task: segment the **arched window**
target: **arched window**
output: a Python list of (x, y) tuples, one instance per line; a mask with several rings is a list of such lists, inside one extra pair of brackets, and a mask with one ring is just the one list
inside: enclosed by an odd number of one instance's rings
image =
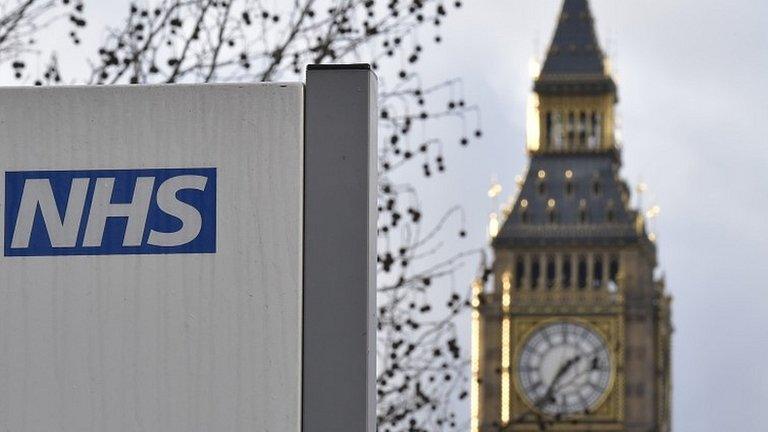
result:
[(587, 265), (587, 261), (585, 256), (581, 255), (578, 259), (578, 288), (581, 290), (585, 289), (587, 285), (587, 271), (588, 273)]
[(556, 279), (556, 265), (555, 258), (552, 254), (547, 257), (546, 270), (546, 284), (548, 289), (553, 289)]
[(555, 209), (551, 208), (547, 210), (548, 215), (548, 219), (550, 224), (554, 224), (557, 223), (557, 213)]
[(592, 281), (594, 289), (601, 289), (603, 282), (603, 272), (604, 274), (603, 265), (603, 259), (601, 255), (595, 255), (593, 262), (593, 279)]
[(537, 254), (532, 256), (531, 275), (531, 289), (535, 291), (538, 286), (541, 275), (541, 267), (540, 258)]
[(583, 198), (579, 200), (579, 207), (578, 220), (580, 224), (583, 224), (588, 223), (588, 217), (587, 200)]
[(612, 255), (609, 262), (609, 280), (614, 283), (618, 283), (618, 276), (620, 268), (619, 261), (619, 257), (615, 255)]
[(590, 128), (593, 136), (595, 135), (597, 123), (597, 114), (596, 110), (591, 112), (590, 124)]
[(575, 116), (574, 112), (569, 112), (568, 115), (567, 131), (568, 147), (572, 149), (575, 147)]
[(602, 185), (599, 180), (594, 180), (592, 184), (592, 190), (594, 195), (600, 195), (600, 194), (602, 191)]
[(561, 271), (562, 283), (564, 289), (570, 288), (572, 283), (572, 270), (571, 255), (562, 255), (562, 267)]
[(550, 146), (554, 145), (552, 134), (553, 124), (553, 116), (551, 111), (548, 111), (545, 116), (545, 140)]
[(594, 130), (594, 138), (595, 136), (594, 144), (594, 148), (600, 148), (602, 145), (602, 116), (600, 112), (595, 113)]
[(563, 144), (563, 117), (562, 112), (556, 111), (554, 114), (552, 133), (552, 144), (558, 149), (562, 148)]
[(581, 111), (579, 121), (579, 146), (583, 148), (587, 146), (587, 121), (586, 112)]
[(590, 116), (589, 129), (588, 147), (593, 149), (597, 148), (597, 136), (599, 132), (597, 121), (597, 111), (592, 111)]
[(515, 272), (515, 288), (518, 290), (522, 289), (525, 276), (525, 261), (523, 256), (518, 256), (516, 261)]

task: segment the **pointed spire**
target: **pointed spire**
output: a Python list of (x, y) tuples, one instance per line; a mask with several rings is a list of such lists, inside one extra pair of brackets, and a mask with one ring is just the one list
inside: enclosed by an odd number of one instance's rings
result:
[[(615, 86), (605, 66), (604, 55), (597, 38), (588, 0), (564, 0), (563, 6), (552, 42), (536, 85), (536, 91), (553, 91), (557, 88), (566, 91), (575, 91), (577, 86), (585, 90), (596, 91), (615, 90)], [(568, 83), (568, 88), (563, 88), (563, 83)], [(555, 83), (562, 84), (553, 87)]]

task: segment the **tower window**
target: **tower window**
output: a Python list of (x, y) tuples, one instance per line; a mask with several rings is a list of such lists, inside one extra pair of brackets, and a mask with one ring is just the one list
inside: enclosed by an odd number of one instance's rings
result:
[(594, 180), (592, 186), (592, 190), (594, 195), (598, 195), (600, 194), (602, 190), (602, 186), (599, 180)]
[(547, 286), (548, 289), (552, 289), (555, 285), (556, 273), (556, 266), (555, 257), (550, 255), (547, 258), (546, 270)]
[(587, 285), (587, 264), (586, 257), (582, 255), (578, 259), (578, 288), (581, 290), (585, 289)]
[(552, 143), (558, 149), (562, 148), (563, 142), (563, 119), (561, 111), (556, 111), (554, 114), (553, 128), (552, 133)]
[(548, 219), (550, 224), (554, 224), (557, 223), (557, 214), (556, 210), (552, 209), (549, 209), (547, 213), (548, 213)]
[(568, 180), (567, 182), (566, 180), (565, 191), (566, 195), (571, 196), (573, 195), (574, 190), (574, 186), (572, 181)]
[(541, 265), (539, 256), (532, 257), (531, 276), (531, 289), (534, 290), (536, 289), (539, 283), (539, 280), (541, 276)]
[(564, 289), (570, 288), (572, 281), (572, 270), (571, 255), (563, 255), (562, 260), (562, 284)]
[(618, 276), (619, 270), (619, 260), (618, 256), (613, 255), (610, 259), (609, 266), (609, 280), (614, 283), (617, 283)]
[(547, 215), (550, 224), (553, 224), (557, 222), (557, 216), (555, 208), (556, 206), (556, 200), (551, 198), (548, 201)]
[(613, 200), (608, 200), (606, 211), (606, 218), (607, 222), (611, 223), (615, 221), (615, 216), (614, 205)]
[(544, 180), (540, 180), (538, 184), (538, 193), (541, 195), (545, 195), (546, 193), (546, 183)]
[(587, 211), (585, 207), (581, 207), (579, 211), (579, 221), (582, 225), (583, 224), (587, 223), (588, 219)]
[(521, 222), (524, 224), (526, 224), (530, 222), (530, 220), (529, 213), (527, 208), (523, 208), (520, 212)]
[(602, 287), (603, 279), (603, 259), (601, 255), (594, 256), (593, 269), (593, 288), (598, 289)]
[(525, 264), (524, 257), (518, 255), (515, 268), (515, 287), (518, 291), (522, 288), (525, 275)]
[(552, 136), (553, 120), (553, 118), (552, 113), (553, 112), (549, 111), (546, 113), (545, 120), (545, 141), (551, 145), (553, 144)]
[(595, 138), (594, 143), (594, 148), (598, 148), (601, 147), (602, 141), (602, 117), (600, 113), (596, 113), (595, 115), (594, 134)]
[(601, 147), (602, 125), (601, 113), (593, 110), (590, 114), (589, 122), (589, 127), (587, 143), (587, 147), (590, 149), (597, 149)]

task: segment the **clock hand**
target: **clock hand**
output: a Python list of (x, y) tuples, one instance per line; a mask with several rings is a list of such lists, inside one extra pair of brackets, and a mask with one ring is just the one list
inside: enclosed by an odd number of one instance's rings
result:
[(587, 374), (598, 370), (602, 370), (602, 366), (601, 368), (598, 357), (593, 357), (589, 367), (582, 370), (577, 373), (571, 377), (568, 381), (562, 382), (554, 389), (554, 392), (572, 383), (577, 379)]
[(544, 395), (537, 401), (535, 405), (540, 407), (543, 403), (549, 401), (553, 399), (554, 391), (562, 377), (577, 363), (581, 360), (581, 355), (576, 355), (561, 365), (552, 381), (548, 387)]
[(553, 389), (553, 393), (557, 393), (560, 389), (564, 388), (571, 384), (581, 377), (591, 372), (591, 370), (584, 370), (577, 373), (570, 377), (567, 381), (563, 381), (559, 383), (557, 387)]

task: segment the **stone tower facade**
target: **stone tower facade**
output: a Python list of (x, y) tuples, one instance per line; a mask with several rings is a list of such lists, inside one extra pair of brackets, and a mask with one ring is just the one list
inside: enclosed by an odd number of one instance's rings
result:
[(655, 242), (646, 230), (643, 214), (630, 206), (630, 188), (620, 176), (621, 150), (615, 136), (614, 108), (618, 100), (617, 89), (599, 45), (587, 0), (565, 0), (549, 53), (534, 86), (536, 115), (528, 139), (529, 168), (516, 201), (494, 241), (494, 285), (488, 292), (477, 292), (475, 318), (473, 432), (510, 431), (623, 431), (664, 432), (670, 430), (671, 365), (670, 360), (671, 337), (670, 300), (663, 280), (655, 277), (657, 258)]

